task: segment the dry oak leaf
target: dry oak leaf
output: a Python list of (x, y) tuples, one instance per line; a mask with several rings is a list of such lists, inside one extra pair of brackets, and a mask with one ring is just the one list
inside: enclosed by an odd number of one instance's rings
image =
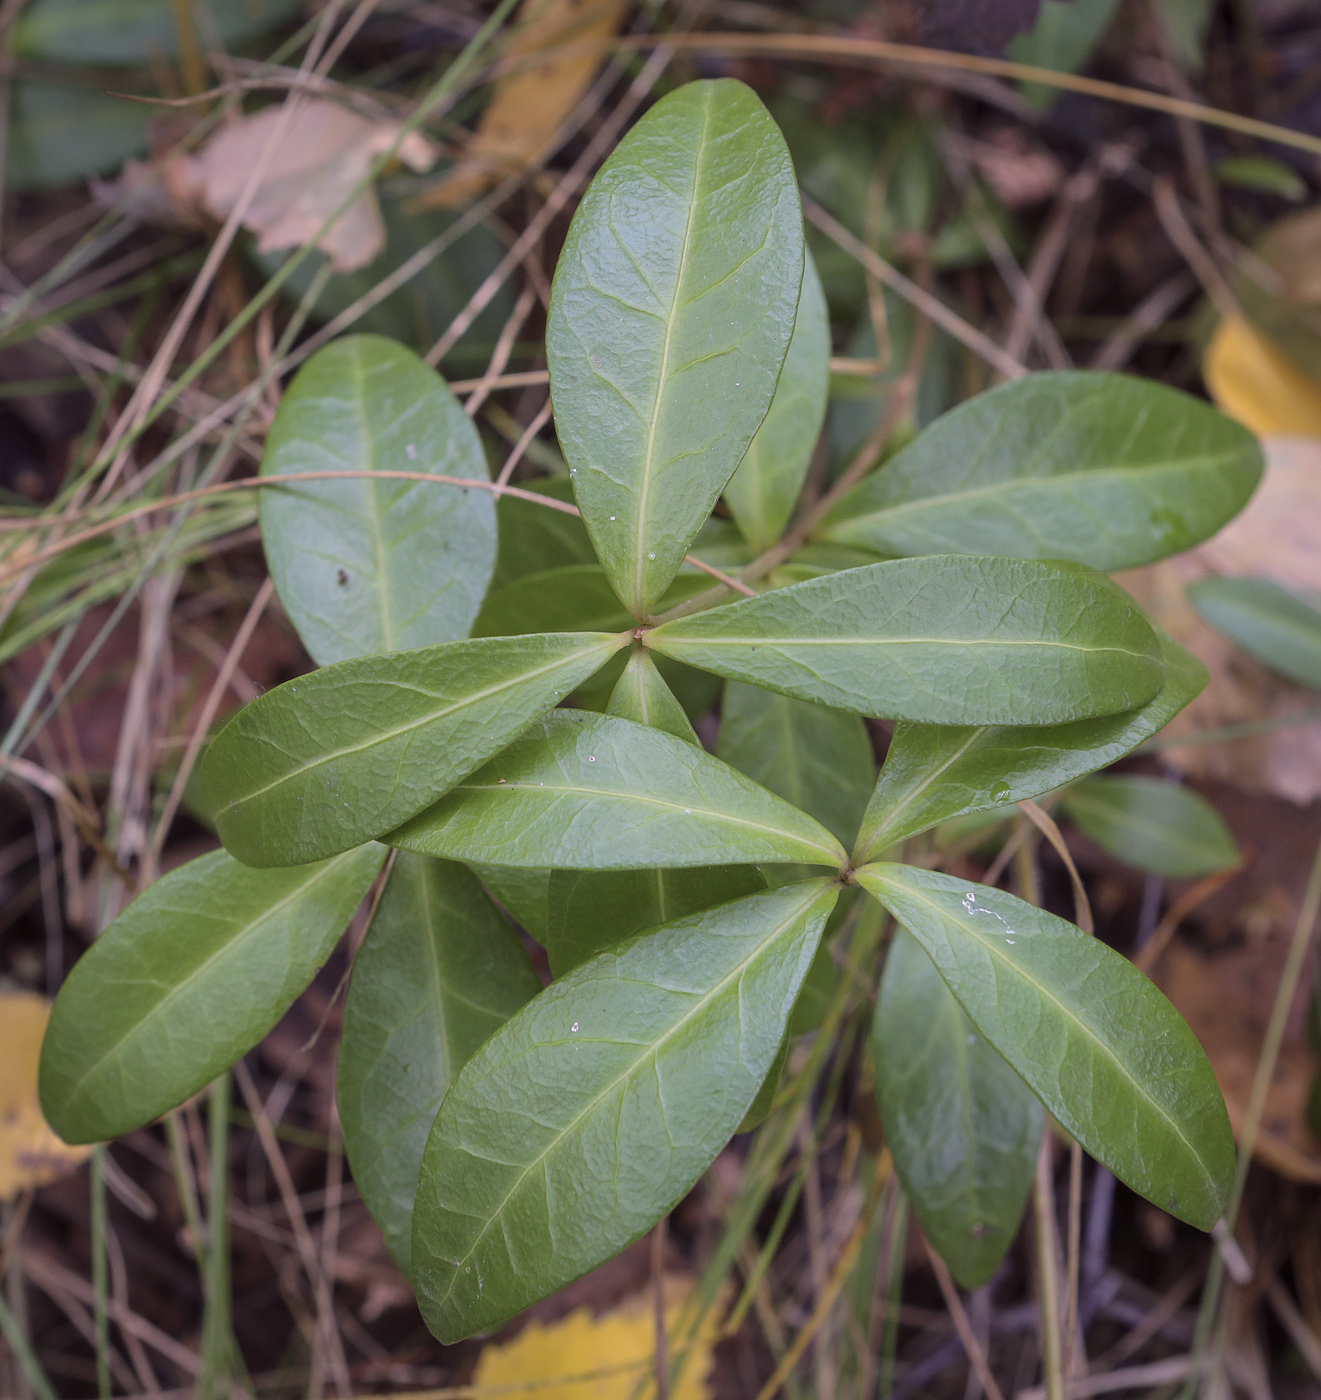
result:
[[(274, 138), (276, 146), (241, 221), (259, 237), (258, 250), (264, 253), (306, 245), (367, 176), (373, 161), (396, 145), (402, 125), (394, 121), (363, 116), (327, 99), (309, 99), (296, 107), (280, 135), (285, 108), (278, 104), (219, 130), (197, 154), (172, 161), (165, 173), (166, 187), (180, 209), (202, 209), (216, 219), (225, 220), (238, 204), (252, 172)], [(384, 248), (385, 230), (375, 192), (368, 185), (318, 242), (337, 271), (348, 272), (369, 265)], [(432, 143), (415, 131), (400, 140), (396, 156), (415, 171), (429, 170), (438, 152)]]
[[(618, 31), (625, 9), (624, 0), (524, 0), (517, 27), (502, 63), (504, 70), (460, 161), (421, 202), (432, 207), (453, 207), (472, 198), (508, 174), (516, 173), (551, 152), (557, 130), (586, 91), (603, 59), (603, 43)], [(566, 49), (530, 62), (539, 52)]]
[(91, 1146), (68, 1146), (59, 1139), (43, 1118), (38, 1099), (38, 1062), (50, 1009), (44, 997), (28, 992), (0, 991), (0, 1201), (9, 1200), (22, 1191), (44, 1186), (71, 1172), (91, 1154)]
[[(1207, 667), (1211, 678), (1206, 690), (1170, 723), (1162, 737), (1167, 738), (1267, 719), (1284, 719), (1317, 709), (1317, 694), (1281, 678), (1242, 652), (1201, 618), (1184, 595), (1185, 585), (1208, 575), (1264, 577), (1291, 591), (1321, 592), (1321, 440), (1281, 437), (1264, 439), (1267, 468), (1261, 484), (1244, 511), (1208, 542), (1177, 558), (1119, 575), (1118, 579), (1175, 639), (1195, 654)], [(1302, 805), (1321, 796), (1321, 723), (1301, 723), (1229, 742), (1166, 750), (1164, 758), (1187, 776), (1228, 781), (1248, 791), (1268, 791)]]
[[(654, 1359), (656, 1333), (654, 1295), (649, 1289), (633, 1296), (611, 1311), (596, 1317), (586, 1308), (577, 1309), (556, 1322), (531, 1321), (509, 1342), (489, 1344), (481, 1353), (473, 1380), (474, 1392), (516, 1395), (525, 1388), (541, 1400), (655, 1400)], [(675, 1341), (671, 1341), (670, 1372), (679, 1376), (669, 1387), (670, 1400), (711, 1400), (707, 1380), (718, 1323), (718, 1308), (709, 1309), (680, 1373)], [(677, 1322), (692, 1292), (692, 1279), (667, 1274), (662, 1281), (667, 1332), (674, 1338)]]

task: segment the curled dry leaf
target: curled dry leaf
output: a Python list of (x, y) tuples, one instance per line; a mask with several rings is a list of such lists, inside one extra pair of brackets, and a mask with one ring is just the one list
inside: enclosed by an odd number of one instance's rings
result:
[[(263, 253), (304, 246), (367, 176), (374, 159), (394, 147), (402, 127), (397, 122), (363, 116), (324, 98), (303, 101), (286, 119), (282, 103), (220, 129), (196, 154), (171, 159), (162, 171), (163, 188), (177, 221), (196, 221), (200, 213), (222, 221), (237, 207), (253, 170), (275, 142), (262, 177), (243, 215), (243, 224), (258, 235), (258, 250)], [(365, 188), (318, 243), (338, 272), (349, 272), (369, 265), (385, 246), (385, 230), (374, 190)], [(139, 217), (159, 220), (165, 211), (140, 163), (132, 162), (118, 182), (99, 197), (138, 190), (135, 206)], [(417, 172), (428, 170), (438, 154), (431, 141), (412, 131), (399, 142), (397, 157)]]
[[(509, 1342), (488, 1345), (481, 1354), (472, 1383), (475, 1393), (512, 1393), (535, 1387), (538, 1396), (550, 1400), (654, 1400), (656, 1390), (652, 1372), (656, 1338), (654, 1293), (650, 1289), (626, 1299), (620, 1306), (598, 1317), (583, 1307), (552, 1323), (532, 1321)], [(707, 1314), (675, 1384), (668, 1389), (671, 1400), (708, 1400), (712, 1393), (706, 1381), (721, 1309), (712, 1307)], [(673, 1335), (683, 1307), (692, 1293), (692, 1280), (668, 1274), (662, 1279), (667, 1329)], [(671, 1371), (677, 1371), (677, 1355), (671, 1354)]]
[[(472, 198), (506, 175), (516, 173), (550, 151), (558, 126), (568, 117), (594, 77), (605, 51), (597, 45), (617, 32), (624, 13), (623, 0), (524, 0), (519, 24), (505, 56), (505, 70), (460, 161), (424, 202), (434, 207), (452, 207)], [(529, 63), (532, 54), (560, 49), (566, 49)]]
[(90, 1146), (68, 1146), (60, 1140), (46, 1122), (39, 1105), (37, 1088), (39, 1054), (49, 1015), (49, 1005), (43, 997), (31, 993), (8, 991), (0, 993), (0, 1201), (9, 1200), (20, 1192), (46, 1185), (76, 1168), (91, 1152)]
[[(1187, 554), (1117, 576), (1120, 581), (1173, 637), (1205, 663), (1211, 676), (1206, 690), (1172, 721), (1162, 737), (1169, 739), (1241, 723), (1288, 718), (1317, 708), (1319, 696), (1270, 672), (1203, 621), (1185, 595), (1187, 584), (1211, 575), (1264, 577), (1291, 591), (1321, 593), (1321, 552), (1315, 544), (1321, 536), (1321, 441), (1301, 438), (1266, 439), (1267, 468), (1263, 481), (1245, 510), (1213, 539)], [(1257, 736), (1166, 751), (1163, 758), (1188, 776), (1227, 780), (1246, 790), (1267, 791), (1301, 804), (1321, 796), (1321, 724), (1287, 725)]]

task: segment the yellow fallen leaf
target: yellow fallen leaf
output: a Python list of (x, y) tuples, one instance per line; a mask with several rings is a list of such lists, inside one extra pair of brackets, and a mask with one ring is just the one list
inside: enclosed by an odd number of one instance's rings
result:
[(68, 1146), (59, 1139), (45, 1121), (39, 1105), (37, 1091), (39, 1054), (49, 1015), (49, 1005), (43, 997), (30, 993), (0, 990), (0, 1201), (11, 1199), (21, 1191), (46, 1185), (73, 1170), (91, 1154), (91, 1146)]
[[(368, 173), (373, 160), (392, 147), (399, 135), (400, 123), (362, 116), (324, 98), (305, 101), (290, 117), (243, 217), (244, 225), (259, 235), (259, 252), (305, 246)], [(165, 187), (180, 210), (198, 208), (223, 221), (237, 205), (253, 170), (284, 117), (278, 104), (219, 130), (196, 155), (176, 159), (165, 169)], [(319, 244), (337, 271), (347, 272), (369, 265), (385, 246), (385, 231), (375, 193), (369, 186), (354, 200)], [(436, 150), (426, 138), (412, 131), (400, 143), (397, 157), (416, 171), (426, 171), (434, 162)]]
[[(506, 52), (505, 66), (511, 70), (497, 80), (493, 94), (461, 159), (445, 180), (421, 202), (436, 207), (452, 207), (469, 199), (508, 174), (517, 172), (549, 151), (557, 128), (570, 115), (600, 66), (604, 52), (589, 41), (606, 39), (617, 32), (625, 10), (622, 0), (524, 0), (517, 29)], [(584, 47), (530, 64), (524, 61), (540, 51), (580, 45)]]
[(1207, 388), (1219, 408), (1258, 434), (1301, 435), (1321, 438), (1321, 383), (1301, 369), (1263, 333), (1241, 318), (1235, 317), (1221, 321), (1205, 353), (1203, 371)]
[[(655, 1381), (641, 1385), (654, 1367), (655, 1318), (653, 1294), (646, 1292), (632, 1296), (616, 1309), (597, 1317), (584, 1307), (553, 1323), (531, 1322), (508, 1343), (487, 1345), (478, 1362), (472, 1385), (479, 1393), (489, 1387), (512, 1399), (523, 1385), (540, 1400), (655, 1400)], [(670, 1392), (671, 1400), (711, 1400), (706, 1378), (710, 1367), (719, 1309), (709, 1309), (695, 1346)], [(663, 1284), (667, 1327), (671, 1332), (692, 1289), (692, 1280), (667, 1275)]]

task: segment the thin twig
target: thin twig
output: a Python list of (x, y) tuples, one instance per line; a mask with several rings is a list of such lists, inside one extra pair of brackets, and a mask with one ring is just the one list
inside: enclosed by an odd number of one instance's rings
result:
[(805, 216), (842, 249), (850, 254), (866, 269), (955, 338), (1008, 378), (1016, 379), (1028, 373), (1027, 367), (1006, 353), (1004, 349), (949, 308), (937, 297), (900, 272), (856, 237), (833, 216), (808, 196), (803, 196)]
[(968, 1358), (989, 1400), (1004, 1400), (1003, 1394), (991, 1371), (985, 1352), (973, 1328), (944, 1261), (924, 1237), (923, 1242), (947, 1308)]

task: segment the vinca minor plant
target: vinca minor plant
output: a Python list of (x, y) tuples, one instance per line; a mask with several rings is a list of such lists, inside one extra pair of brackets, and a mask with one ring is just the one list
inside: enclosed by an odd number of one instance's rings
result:
[[(307, 985), (370, 890), (378, 896), (347, 994), (338, 1100), (353, 1175), (438, 1338), (449, 1342), (490, 1328), (619, 1251), (662, 1219), (773, 1094), (792, 1013), (837, 902), (876, 900), (895, 920), (873, 1022), (877, 1096), (897, 1171), (929, 1237), (964, 1284), (986, 1280), (1016, 1232), (1046, 1114), (1138, 1193), (1203, 1230), (1218, 1221), (1234, 1169), (1230, 1124), (1207, 1058), (1168, 1000), (1124, 958), (1075, 926), (1004, 892), (903, 861), (937, 823), (1055, 791), (1133, 751), (1196, 695), (1206, 676), (1103, 572), (1143, 564), (1204, 540), (1244, 505), (1262, 470), (1254, 437), (1197, 400), (1155, 384), (1100, 372), (1035, 374), (984, 393), (941, 418), (788, 535), (826, 405), (830, 341), (822, 288), (805, 253), (799, 192), (781, 132), (747, 86), (695, 81), (661, 99), (621, 142), (581, 200), (554, 277), (546, 344), (555, 420), (570, 478), (515, 497), (493, 489), (477, 431), (443, 381), (405, 348), (378, 337), (345, 337), (315, 354), (288, 388), (265, 452), (259, 523), (283, 608), (321, 669), (262, 695), (233, 716), (208, 746), (198, 788), (225, 847), (166, 875), (136, 899), (77, 964), (55, 1004), (41, 1064), (47, 1118), (69, 1142), (103, 1140), (145, 1124), (195, 1093), (253, 1047)], [(718, 757), (698, 743), (686, 708), (707, 709), (724, 681)], [(897, 721), (878, 781), (863, 716)], [(546, 948), (554, 980), (544, 988), (505, 910)]]

